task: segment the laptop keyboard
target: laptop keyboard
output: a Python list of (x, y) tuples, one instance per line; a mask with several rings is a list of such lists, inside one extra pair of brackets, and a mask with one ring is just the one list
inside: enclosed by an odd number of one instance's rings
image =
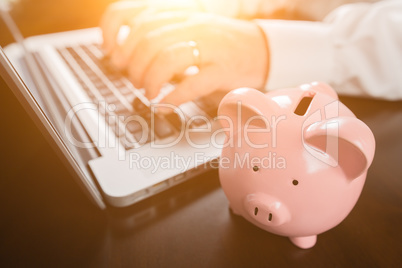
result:
[[(119, 139), (124, 148), (128, 150), (141, 146), (153, 140), (161, 140), (178, 134), (182, 125), (181, 118), (174, 112), (164, 116), (157, 114), (151, 115), (151, 111), (149, 107), (149, 102), (144, 96), (142, 90), (135, 88), (127, 78), (110, 64), (108, 59), (105, 59), (99, 45), (95, 44), (88, 45), (80, 45), (58, 49), (58, 51), (73, 73), (85, 92), (93, 102), (99, 104), (100, 110), (103, 114), (109, 126), (114, 132)], [(186, 120), (195, 115), (204, 115), (212, 119), (217, 116), (217, 109), (220, 99), (225, 95), (220, 92), (216, 92), (210, 96), (198, 98), (192, 102), (186, 103), (180, 106)], [(198, 127), (205, 124), (205, 120), (192, 120), (191, 127)], [(144, 127), (144, 121), (150, 131), (143, 131)], [(137, 120), (140, 116), (143, 120)]]

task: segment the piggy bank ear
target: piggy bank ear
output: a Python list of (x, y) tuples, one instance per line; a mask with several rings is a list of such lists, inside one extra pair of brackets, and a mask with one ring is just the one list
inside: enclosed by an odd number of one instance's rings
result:
[(313, 82), (309, 84), (304, 84), (300, 86), (301, 89), (307, 91), (313, 91), (317, 93), (322, 93), (330, 96), (334, 99), (337, 100), (338, 98), (338, 96), (334, 89), (332, 87), (325, 83), (319, 82)]
[(354, 179), (358, 177), (367, 170), (373, 160), (375, 149), (375, 140), (373, 135), (368, 126), (358, 119), (353, 117), (339, 117), (317, 122), (305, 128), (303, 132), (303, 138), (305, 149), (319, 159), (333, 166), (339, 166), (343, 171), (347, 178)]
[(225, 132), (229, 129), (233, 128), (237, 130), (246, 124), (259, 128), (266, 128), (268, 123), (265, 117), (269, 100), (266, 98), (265, 94), (255, 89), (249, 88), (239, 88), (229, 92), (221, 101), (218, 110), (218, 119)]

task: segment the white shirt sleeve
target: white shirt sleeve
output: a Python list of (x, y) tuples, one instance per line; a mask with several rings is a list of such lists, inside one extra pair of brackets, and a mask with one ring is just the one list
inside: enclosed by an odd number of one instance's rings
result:
[(267, 90), (293, 86), (314, 81), (322, 81), (331, 84), (340, 94), (375, 97), (393, 100), (402, 99), (402, 0), (387, 0), (372, 4), (364, 3), (344, 5), (331, 12), (322, 22), (290, 21), (274, 20), (256, 20), (257, 24), (262, 28), (266, 35), (270, 53), (270, 62), (268, 79), (266, 86)]

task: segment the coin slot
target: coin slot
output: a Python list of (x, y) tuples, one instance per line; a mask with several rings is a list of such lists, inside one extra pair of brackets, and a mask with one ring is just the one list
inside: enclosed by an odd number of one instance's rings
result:
[(295, 114), (300, 116), (304, 116), (308, 110), (311, 104), (312, 100), (314, 96), (315, 95), (310, 95), (308, 96), (304, 96), (300, 101), (298, 105), (294, 111)]

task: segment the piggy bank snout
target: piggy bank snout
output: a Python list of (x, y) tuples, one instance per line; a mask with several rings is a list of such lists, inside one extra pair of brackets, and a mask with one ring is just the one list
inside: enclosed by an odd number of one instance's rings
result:
[(261, 224), (268, 226), (278, 226), (284, 224), (290, 220), (290, 214), (286, 206), (278, 199), (274, 197), (270, 196), (266, 194), (251, 194), (246, 197), (244, 203), (245, 209), (250, 217)]

